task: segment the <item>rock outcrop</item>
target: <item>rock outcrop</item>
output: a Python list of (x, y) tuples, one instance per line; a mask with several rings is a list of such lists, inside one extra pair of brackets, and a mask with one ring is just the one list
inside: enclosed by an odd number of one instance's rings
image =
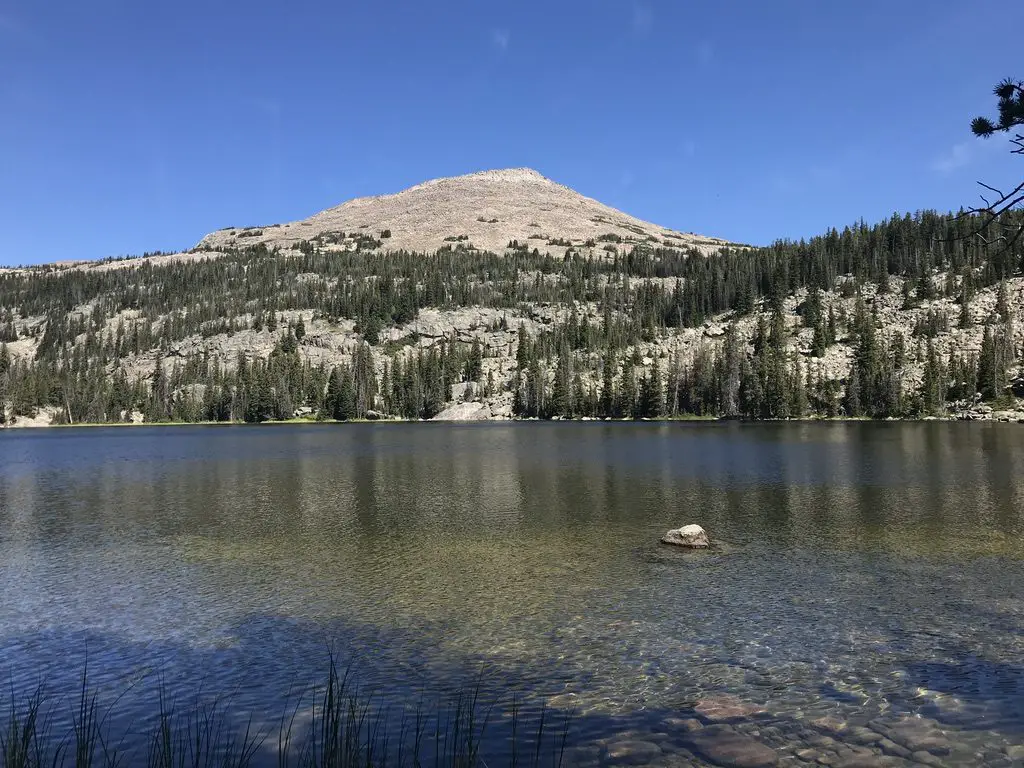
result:
[(484, 404), (477, 402), (466, 402), (453, 405), (434, 416), (432, 420), (439, 421), (474, 421), (490, 419), (491, 415), (490, 411)]
[(694, 524), (689, 524), (677, 529), (670, 530), (662, 537), (661, 542), (667, 544), (690, 548), (700, 549), (710, 547), (710, 540), (706, 532), (700, 525)]
[(689, 736), (690, 745), (697, 753), (717, 765), (733, 768), (769, 768), (778, 764), (778, 758), (774, 750), (752, 738), (724, 724), (716, 724), (700, 729)]

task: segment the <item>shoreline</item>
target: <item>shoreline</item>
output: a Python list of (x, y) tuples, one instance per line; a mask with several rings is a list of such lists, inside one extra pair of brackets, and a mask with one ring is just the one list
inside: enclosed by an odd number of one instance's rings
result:
[(752, 419), (706, 416), (682, 416), (653, 419), (567, 418), (549, 419), (525, 418), (448, 419), (444, 420), (391, 418), (338, 420), (302, 418), (256, 422), (234, 421), (220, 421), (110, 422), (93, 422), (73, 424), (3, 424), (0, 430), (34, 430), (151, 427), (248, 427), (271, 426), (370, 424), (454, 424), (565, 423), (642, 424), (695, 423), (783, 424), (790, 423), (913, 423), (946, 422), (951, 423), (978, 422), (1011, 424), (1024, 422), (1024, 412), (996, 412), (998, 416), (988, 414), (983, 417), (943, 416), (932, 416), (917, 418), (825, 417), (820, 416), (782, 419)]

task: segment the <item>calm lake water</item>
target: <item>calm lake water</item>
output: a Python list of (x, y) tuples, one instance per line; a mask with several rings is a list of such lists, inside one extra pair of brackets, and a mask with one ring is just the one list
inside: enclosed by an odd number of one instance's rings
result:
[[(517, 692), (528, 715), (543, 705), (573, 711), (570, 758), (585, 763), (703, 764), (723, 757), (692, 745), (691, 720), (771, 746), (786, 763), (884, 753), (878, 763), (932, 759), (952, 764), (1010, 765), (1024, 736), (1024, 428), (997, 424), (560, 424), (420, 424), (82, 429), (0, 432), (0, 690), (29, 691), (43, 678), (51, 691), (74, 691), (88, 657), (91, 678), (127, 723), (149, 722), (156, 678), (182, 700), (200, 691), (226, 699), (231, 715), (277, 724), (300, 686), (321, 679), (330, 647), (375, 700), (395, 706), (480, 684), (483, 698)], [(723, 545), (709, 553), (685, 553), (656, 543), (666, 529), (698, 521)], [(496, 716), (490, 750), (503, 750)], [(905, 734), (932, 734), (922, 745)]]

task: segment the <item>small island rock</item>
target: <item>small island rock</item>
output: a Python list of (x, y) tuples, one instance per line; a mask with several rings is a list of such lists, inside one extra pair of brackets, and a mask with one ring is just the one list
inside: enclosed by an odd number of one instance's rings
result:
[(710, 540), (705, 530), (700, 525), (690, 524), (677, 529), (669, 530), (661, 540), (662, 543), (691, 548), (708, 548), (710, 545)]

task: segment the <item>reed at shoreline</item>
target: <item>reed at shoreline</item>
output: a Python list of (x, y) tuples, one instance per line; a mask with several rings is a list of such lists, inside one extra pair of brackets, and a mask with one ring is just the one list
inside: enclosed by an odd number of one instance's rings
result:
[[(524, 731), (520, 706), (514, 697), (508, 702), (481, 702), (478, 688), (458, 693), (437, 707), (390, 708), (358, 693), (348, 672), (341, 672), (331, 655), (325, 682), (306, 691), (282, 716), (278, 728), (256, 727), (251, 716), (245, 723), (229, 717), (223, 700), (181, 707), (160, 684), (154, 725), (113, 734), (109, 719), (122, 697), (103, 707), (85, 669), (75, 695), (55, 698), (46, 695), (44, 683), (19, 701), (13, 690), (0, 700), (0, 764), (5, 768), (130, 768), (137, 765), (152, 768), (254, 768), (265, 765), (280, 768), (382, 768), (386, 766), (424, 768), (467, 768), (505, 764), (512, 768), (560, 768), (565, 753), (571, 716), (559, 716), (553, 726), (551, 714), (542, 709), (535, 729)], [(500, 703), (511, 731), (506, 763), (484, 762), (483, 739)], [(70, 713), (70, 725), (58, 725), (54, 716), (60, 706)]]

